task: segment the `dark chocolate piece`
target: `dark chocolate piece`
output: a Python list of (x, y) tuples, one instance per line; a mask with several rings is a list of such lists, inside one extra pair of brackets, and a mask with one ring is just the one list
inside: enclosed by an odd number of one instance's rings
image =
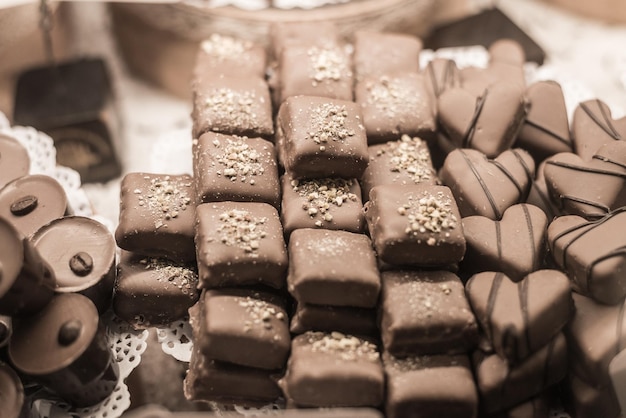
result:
[(370, 240), (367, 236), (350, 232), (309, 229), (298, 229), (291, 234), (289, 244), (289, 273), (287, 278), (288, 290), (298, 302), (311, 304), (371, 308), (376, 306), (381, 284), (374, 251)]
[(356, 80), (360, 81), (370, 77), (376, 78), (394, 74), (419, 73), (419, 54), (422, 49), (422, 43), (419, 38), (407, 34), (387, 32), (379, 32), (364, 30), (360, 30), (354, 33), (354, 54), (353, 58)]
[(277, 210), (272, 206), (264, 203), (242, 202), (203, 203), (197, 207), (196, 236), (197, 256), (200, 287), (208, 288), (262, 284), (275, 288), (280, 288), (284, 286), (288, 261), (286, 247), (283, 236), (283, 232)]
[(194, 344), (197, 344), (201, 353), (209, 359), (250, 367), (274, 370), (283, 368), (286, 363), (290, 347), (290, 337), (288, 325), (288, 319), (283, 300), (273, 294), (245, 289), (204, 290), (200, 301), (199, 331), (194, 337)]
[(548, 159), (545, 164), (544, 173), (548, 189), (553, 201), (566, 213), (579, 215), (589, 219), (601, 217), (613, 210), (626, 206), (626, 141), (614, 141), (602, 146), (589, 161), (582, 160), (578, 155), (571, 153), (563, 153), (555, 155)]
[(382, 273), (383, 288), (380, 308), (382, 340), (385, 349), (395, 356), (465, 353), (476, 347), (478, 339), (478, 326), (465, 294), (463, 283), (455, 274), (443, 271), (406, 271), (388, 271)]
[(599, 417), (608, 418), (617, 418), (622, 416), (619, 404), (612, 387), (608, 386), (598, 387), (592, 385), (575, 375), (570, 373), (566, 381), (564, 401), (566, 411), (576, 418), (595, 418)]
[(193, 154), (194, 176), (196, 191), (199, 202), (227, 201), (246, 201), (265, 202), (279, 208), (280, 200), (280, 187), (275, 152), (273, 144), (260, 138), (250, 138), (225, 135), (211, 132), (207, 132), (200, 137), (194, 147)]
[[(90, 218), (75, 216), (71, 216), (55, 220), (41, 228), (32, 236), (31, 241), (43, 259), (48, 263), (56, 280), (55, 293), (80, 293), (92, 300), (101, 314), (109, 308), (112, 296), (115, 279), (115, 241), (112, 235), (104, 225)], [(63, 245), (58, 244), (63, 241)]]
[(103, 328), (99, 327), (99, 321), (97, 309), (89, 299), (79, 294), (57, 294), (44, 309), (34, 315), (22, 318), (16, 327), (9, 348), (9, 355), (12, 363), (18, 371), (33, 378), (55, 392), (76, 407), (84, 407), (91, 406), (103, 400), (112, 393), (118, 382), (118, 366), (108, 345)]
[(400, 139), (369, 147), (369, 164), (360, 181), (364, 201), (369, 200), (369, 191), (375, 186), (396, 184), (400, 185), (423, 184), (435, 185), (438, 181), (437, 174), (433, 167), (427, 143), (418, 137), (412, 138), (407, 135), (402, 135)]
[(556, 218), (548, 228), (548, 243), (555, 262), (567, 273), (572, 283), (574, 290), (593, 298), (601, 303), (612, 304), (620, 303), (626, 295), (626, 277), (623, 273), (626, 265), (626, 236), (623, 232), (626, 227), (626, 210), (622, 208), (594, 221), (588, 221), (581, 217), (573, 215)]
[(451, 189), (463, 217), (474, 215), (484, 216), (494, 220), (501, 219), (506, 209), (511, 206), (525, 201), (534, 178), (535, 165), (531, 156), (526, 152), (519, 149), (507, 150), (494, 159), (489, 159), (481, 152), (469, 149), (457, 149), (448, 154), (440, 174), (441, 181)]
[(296, 180), (286, 173), (282, 178), (282, 196), (281, 217), (286, 237), (290, 235), (294, 230), (305, 228), (319, 228), (335, 230), (344, 230), (357, 233), (364, 231), (365, 222), (362, 210), (361, 193), (359, 183), (354, 179), (326, 178), (307, 180)]
[(495, 221), (483, 216), (472, 216), (463, 218), (462, 223), (467, 245), (466, 253), (462, 265), (465, 272), (472, 274), (482, 271), (501, 271), (513, 281), (518, 281), (528, 274), (542, 267), (546, 256), (546, 237), (548, 221), (543, 211), (535, 206), (527, 204), (518, 204), (507, 208), (501, 220)]
[(427, 90), (424, 78), (421, 74), (413, 73), (394, 73), (375, 77), (364, 78), (357, 83), (355, 89), (356, 102), (360, 106), (369, 144), (378, 143), (397, 138), (401, 134), (430, 138), (434, 137), (436, 126), (435, 107)]
[(384, 399), (384, 373), (377, 346), (364, 339), (336, 332), (329, 333), (315, 332), (308, 332), (292, 339), (291, 354), (285, 376), (280, 382), (286, 398), (295, 405), (305, 407), (343, 407), (378, 406), (382, 404)]
[(195, 194), (193, 180), (190, 175), (174, 175), (139, 173), (129, 173), (123, 179), (121, 185), (119, 222), (115, 235), (118, 246), (123, 249), (148, 256), (169, 258), (178, 261), (189, 261), (195, 259), (194, 234), (195, 204)]
[(199, 46), (194, 69), (194, 77), (211, 74), (215, 77), (222, 75), (236, 77), (255, 77), (264, 78), (266, 66), (266, 53), (263, 47), (250, 41), (213, 33), (210, 37), (202, 41)]
[(66, 214), (68, 207), (67, 199), (64, 189), (54, 178), (44, 175), (27, 175), (13, 181), (0, 190), (0, 216), (8, 221), (25, 237), (29, 237), (45, 224)]
[(28, 404), (25, 399), (24, 389), (21, 380), (12, 368), (8, 365), (0, 361), (0, 410), (3, 418), (25, 418), (29, 417)]
[[(475, 417), (478, 409), (478, 397), (471, 370), (469, 359), (466, 355), (449, 356), (445, 355), (412, 357), (402, 359), (396, 358), (385, 352), (383, 359), (387, 380), (386, 413), (387, 418), (399, 418), (413, 416), (418, 416), (422, 418), (433, 418), (437, 417), (456, 418)], [(415, 415), (418, 410), (420, 415)]]
[(200, 293), (197, 288), (198, 279), (195, 265), (175, 263), (167, 259), (148, 257), (123, 251), (117, 269), (117, 276), (112, 304), (116, 316), (128, 322), (136, 328), (165, 327), (175, 321), (181, 320), (187, 316), (187, 310), (198, 300)]
[(386, 263), (400, 265), (429, 266), (440, 266), (453, 264), (461, 260), (465, 252), (465, 241), (461, 224), (461, 217), (451, 192), (448, 187), (419, 184), (410, 186), (390, 185), (374, 187), (370, 193), (370, 199), (365, 206), (365, 215), (374, 246), (379, 258)]
[(515, 145), (526, 150), (539, 162), (552, 155), (562, 152), (571, 152), (573, 145), (570, 135), (567, 111), (561, 87), (556, 81), (539, 81), (527, 88), (526, 97), (530, 106), (523, 126), (519, 134)]
[(282, 152), (284, 168), (295, 178), (309, 178), (330, 177), (359, 178), (368, 165), (367, 140), (359, 105), (348, 101), (328, 99), (322, 97), (298, 96), (289, 98), (281, 105), (276, 122), (282, 131), (283, 139)]
[(442, 58), (436, 58), (428, 63), (424, 71), (426, 79), (426, 86), (436, 104), (436, 99), (444, 92), (449, 89), (461, 87), (461, 80), (459, 70), (454, 60)]
[(481, 408), (485, 413), (491, 414), (508, 409), (537, 395), (547, 388), (561, 381), (567, 373), (567, 346), (565, 338), (562, 333), (557, 335), (545, 346), (534, 353), (522, 363), (514, 366), (509, 364), (497, 354), (489, 355), (476, 351), (473, 358), (474, 368), (480, 399)]
[(307, 331), (333, 332), (334, 331), (354, 335), (373, 336), (378, 334), (378, 329), (375, 309), (315, 305), (298, 303), (295, 311), (291, 320), (290, 331), (295, 334), (301, 334)]
[(624, 141), (626, 138), (626, 117), (616, 120), (612, 119), (610, 108), (605, 103), (598, 99), (581, 102), (574, 113), (572, 123), (572, 133), (575, 151), (583, 160), (588, 161), (592, 158), (602, 146), (617, 141)]
[(17, 140), (10, 136), (2, 133), (0, 133), (0, 189), (12, 181), (28, 174), (30, 169), (30, 157), (25, 147), (20, 144)]

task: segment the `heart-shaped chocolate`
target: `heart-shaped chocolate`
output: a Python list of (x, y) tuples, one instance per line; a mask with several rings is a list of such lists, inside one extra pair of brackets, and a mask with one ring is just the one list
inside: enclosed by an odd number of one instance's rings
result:
[(565, 274), (557, 270), (538, 270), (528, 275), (518, 282), (514, 282), (502, 272), (482, 272), (471, 277), (466, 286), (466, 292), (472, 308), (482, 328), (492, 343), (495, 351), (510, 363), (517, 364), (545, 345), (559, 332), (572, 316), (574, 312), (569, 280)]
[(626, 207), (622, 207), (604, 217), (591, 221), (575, 215), (558, 217), (548, 226), (548, 243), (555, 262), (567, 273), (575, 290), (604, 304), (616, 304), (622, 301), (626, 295), (626, 233)]
[(572, 132), (575, 152), (584, 160), (588, 160), (592, 158), (601, 146), (614, 141), (622, 141), (626, 140), (626, 117), (616, 120), (612, 119), (610, 108), (605, 103), (598, 99), (594, 99), (580, 103), (573, 115), (572, 128)]
[(539, 162), (556, 153), (572, 151), (572, 142), (570, 138), (568, 116), (562, 89), (558, 83), (553, 81), (539, 81), (526, 89), (526, 97), (530, 104), (526, 119), (517, 139), (516, 146), (526, 150)]
[(510, 148), (515, 140), (526, 113), (526, 104), (523, 94), (523, 89), (518, 85), (505, 81), (498, 81), (485, 89), (479, 97), (464, 89), (458, 88), (448, 89), (440, 95), (438, 102), (438, 113), (443, 131), (455, 146), (461, 148), (472, 148), (482, 152), (491, 158), (495, 157), (505, 150)]
[(564, 214), (554, 203), (548, 190), (544, 173), (544, 168), (547, 161), (544, 160), (539, 166), (536, 171), (536, 177), (530, 189), (526, 202), (539, 208), (546, 214), (548, 221), (552, 220), (556, 217)]
[(610, 211), (626, 205), (626, 141), (614, 141), (602, 146), (590, 161), (585, 161), (577, 155), (572, 153), (562, 153), (549, 158), (546, 162), (544, 172), (548, 189), (553, 201), (566, 213), (579, 215), (589, 219), (605, 216)]
[(462, 217), (477, 215), (484, 216), (494, 220), (500, 220), (506, 209), (511, 206), (525, 201), (534, 177), (535, 163), (531, 156), (526, 152), (520, 149), (507, 150), (494, 159), (489, 159), (481, 152), (469, 149), (457, 149), (449, 153), (440, 172), (440, 178), (452, 191), (460, 211)]
[(545, 240), (548, 222), (546, 216), (542, 210), (532, 205), (526, 204), (518, 204), (508, 208), (500, 221), (494, 221), (484, 216), (471, 216), (463, 219), (462, 222), (467, 246), (462, 268), (471, 273), (483, 271), (501, 271), (514, 281), (518, 281), (528, 274), (540, 268), (545, 256)]

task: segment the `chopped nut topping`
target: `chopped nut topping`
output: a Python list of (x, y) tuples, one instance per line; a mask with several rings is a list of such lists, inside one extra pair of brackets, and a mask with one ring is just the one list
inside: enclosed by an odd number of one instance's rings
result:
[(320, 218), (319, 225), (316, 221), (316, 225), (321, 227), (324, 224), (320, 221), (330, 222), (334, 219), (329, 212), (332, 206), (340, 207), (346, 202), (351, 201), (355, 203), (358, 199), (357, 195), (351, 192), (351, 188), (354, 184), (355, 180), (351, 179), (348, 180), (339, 178), (327, 178), (323, 179), (301, 180), (292, 180), (291, 185), (293, 189), (301, 197), (306, 198), (306, 201), (301, 208), (306, 211), (311, 218)]
[(258, 252), (261, 242), (267, 235), (264, 226), (267, 221), (266, 217), (254, 217), (248, 211), (234, 209), (220, 214), (219, 219), (220, 224), (218, 228), (221, 242), (229, 246), (236, 246), (242, 249), (252, 257), (258, 257)]
[(308, 250), (323, 256), (332, 257), (338, 257), (351, 250), (348, 242), (341, 236), (331, 235), (327, 235), (322, 238), (307, 246)]
[(243, 182), (247, 182), (252, 185), (256, 183), (253, 177), (263, 175), (264, 169), (261, 159), (261, 155), (246, 142), (246, 138), (242, 137), (236, 139), (226, 138), (226, 144), (224, 145), (218, 140), (213, 141), (214, 147), (221, 149), (215, 153), (217, 162), (224, 166), (223, 170), (217, 172), (218, 175), (223, 175), (229, 178), (232, 182), (239, 180)]
[(154, 214), (156, 228), (167, 227), (167, 222), (174, 218), (177, 218), (181, 211), (185, 211), (191, 203), (190, 191), (192, 186), (192, 182), (184, 182), (179, 180), (173, 179), (169, 176), (165, 176), (161, 178), (148, 176), (143, 178), (151, 181), (147, 191), (136, 189), (132, 192), (137, 195), (138, 201), (138, 205), (147, 207)]
[(392, 117), (402, 113), (406, 109), (412, 109), (418, 104), (419, 96), (413, 94), (397, 79), (384, 76), (376, 82), (368, 82), (366, 87), (369, 93), (368, 103), (373, 105), (384, 114)]
[(364, 359), (373, 362), (378, 361), (380, 356), (376, 346), (369, 342), (356, 337), (338, 332), (327, 333), (319, 332), (306, 332), (307, 341), (311, 346), (312, 352), (322, 352), (335, 354), (339, 355), (342, 360), (353, 361)]
[(377, 152), (377, 156), (385, 154), (390, 154), (389, 165), (389, 170), (393, 172), (404, 172), (411, 176), (412, 180), (416, 184), (436, 178), (435, 172), (431, 162), (430, 154), (423, 141), (417, 137), (412, 138), (407, 135), (402, 135), (401, 140), (387, 142), (384, 147)]
[(345, 55), (339, 46), (334, 46), (330, 45), (325, 47), (314, 46), (308, 49), (307, 53), (310, 59), (311, 69), (311, 76), (314, 86), (321, 82), (328, 81), (339, 81), (344, 74), (349, 75), (349, 67)]
[(227, 59), (239, 59), (243, 53), (252, 47), (252, 43), (248, 41), (245, 41), (228, 36), (225, 36), (217, 34), (212, 34), (209, 39), (202, 42), (201, 47), (204, 52), (220, 61)]
[(244, 322), (244, 331), (247, 332), (254, 326), (261, 326), (265, 329), (272, 329), (271, 319), (273, 317), (280, 321), (284, 321), (285, 317), (283, 312), (277, 309), (263, 300), (253, 298), (249, 296), (245, 298), (241, 298), (238, 302), (239, 306), (244, 307), (249, 315), (251, 320)]
[[(345, 106), (334, 105), (330, 103), (326, 103), (311, 109), (311, 124), (308, 133), (308, 137), (312, 139), (316, 144), (326, 144), (330, 141), (343, 141), (348, 137), (356, 135), (354, 130), (347, 128), (346, 123), (348, 113)], [(325, 151), (327, 147), (320, 145), (320, 151)]]
[[(408, 225), (405, 231), (409, 236), (416, 236), (429, 233), (434, 234), (439, 234), (444, 233), (449, 234), (448, 230), (456, 228), (458, 221), (451, 208), (451, 200), (439, 191), (436, 196), (425, 191), (420, 198), (410, 198), (407, 203), (398, 208), (398, 213), (402, 216), (406, 216)], [(432, 246), (437, 244), (437, 239), (432, 236), (427, 239), (427, 244)]]
[(238, 126), (253, 126), (257, 124), (257, 116), (254, 110), (256, 97), (253, 92), (240, 92), (232, 90), (228, 88), (220, 88), (208, 95), (205, 100), (205, 105), (213, 119), (211, 123), (213, 131), (218, 131), (226, 126), (234, 123)]
[(157, 275), (157, 281), (165, 283), (166, 286), (171, 285), (180, 289), (182, 293), (193, 298), (195, 293), (194, 290), (196, 287), (198, 280), (198, 276), (193, 268), (179, 265), (174, 265), (171, 261), (163, 259), (151, 257), (140, 259), (140, 264), (144, 265), (146, 270), (153, 270)]

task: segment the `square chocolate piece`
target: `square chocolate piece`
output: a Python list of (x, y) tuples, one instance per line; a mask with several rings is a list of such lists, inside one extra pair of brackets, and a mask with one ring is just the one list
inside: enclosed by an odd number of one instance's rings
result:
[(412, 137), (403, 134), (400, 139), (381, 144), (373, 145), (368, 148), (369, 154), (369, 164), (360, 181), (364, 201), (368, 201), (370, 190), (374, 187), (382, 185), (402, 185), (425, 184), (436, 185), (438, 181), (437, 175), (432, 163), (430, 152), (426, 142), (418, 137)]
[(354, 335), (371, 336), (373, 337), (378, 335), (378, 331), (376, 309), (371, 309), (359, 308), (316, 305), (298, 303), (290, 324), (290, 331), (295, 334), (299, 334), (309, 331), (314, 331), (331, 332), (335, 331)]
[(468, 352), (478, 344), (478, 325), (465, 294), (464, 286), (460, 279), (453, 273), (445, 271), (405, 271), (386, 271), (381, 274), (383, 284), (380, 310), (382, 339), (385, 349), (395, 356), (438, 354), (455, 354)]
[(194, 233), (195, 211), (195, 191), (192, 177), (188, 175), (174, 175), (143, 173), (129, 173), (123, 179), (121, 185), (119, 223), (115, 233), (116, 242), (120, 248), (143, 255), (155, 257), (163, 257), (178, 261), (190, 261), (195, 259)]
[(265, 139), (233, 136), (207, 132), (200, 137), (194, 147), (193, 156), (195, 186), (199, 201), (203, 202), (226, 201), (240, 201), (263, 202), (279, 208), (280, 200), (280, 187), (274, 145)]
[(365, 206), (365, 215), (373, 242), (379, 258), (386, 263), (398, 265), (429, 266), (446, 266), (459, 262), (465, 254), (465, 243), (460, 214), (453, 196), (448, 187), (419, 184), (410, 186), (394, 185), (376, 186), (370, 192), (370, 199)]
[(196, 59), (194, 77), (213, 75), (214, 76), (225, 75), (233, 77), (255, 77), (264, 78), (266, 69), (267, 62), (265, 49), (261, 46), (250, 41), (214, 33), (207, 39), (200, 43)]
[(298, 229), (291, 234), (289, 244), (289, 272), (287, 280), (289, 292), (298, 302), (321, 305), (344, 306), (371, 308), (376, 306), (381, 285), (374, 252), (370, 240), (366, 235), (343, 231), (336, 231), (313, 229)]
[(328, 333), (316, 332), (308, 332), (293, 338), (291, 353), (285, 377), (279, 382), (288, 401), (298, 406), (307, 407), (341, 407), (378, 406), (382, 404), (384, 395), (384, 373), (378, 349), (374, 344), (366, 340), (337, 332)]
[(234, 135), (270, 138), (273, 134), (272, 105), (267, 83), (261, 77), (249, 77), (245, 78), (229, 76), (216, 76), (212, 74), (199, 74), (192, 84), (193, 92), (193, 136), (197, 138), (204, 133), (211, 131)]
[(112, 305), (116, 316), (131, 324), (135, 328), (142, 329), (152, 327), (165, 327), (176, 321), (181, 320), (187, 316), (188, 309), (197, 302), (200, 293), (197, 287), (198, 279), (195, 265), (178, 263), (162, 258), (148, 257), (123, 251), (117, 269), (117, 277)]
[(415, 411), (419, 411), (419, 418), (455, 418), (476, 417), (478, 410), (478, 397), (468, 357), (464, 355), (449, 356), (445, 355), (427, 356), (416, 356), (398, 359), (386, 352), (383, 357), (387, 382), (386, 418), (401, 418), (415, 415)]
[(276, 288), (284, 287), (288, 258), (282, 228), (277, 210), (269, 204), (252, 202), (218, 202), (201, 204), (197, 207), (196, 242), (200, 287), (207, 288), (261, 284)]
[(365, 224), (362, 207), (360, 188), (358, 182), (353, 179), (348, 180), (339, 178), (326, 178), (310, 180), (294, 180), (288, 173), (282, 176), (282, 198), (281, 215), (285, 235), (289, 236), (294, 230), (304, 228), (319, 228), (335, 230), (344, 230), (357, 233), (362, 232)]
[(398, 73), (419, 73), (419, 55), (422, 49), (422, 42), (417, 37), (405, 34), (395, 33), (385, 33), (362, 30), (356, 32), (354, 36), (354, 55), (353, 59), (356, 77), (358, 81), (371, 77), (387, 76)]
[(355, 88), (356, 101), (361, 108), (369, 144), (378, 143), (396, 138), (402, 133), (427, 139), (434, 138), (436, 128), (435, 107), (431, 101), (431, 96), (428, 92), (422, 75), (415, 73), (403, 73), (405, 74), (385, 75), (374, 78), (367, 78), (358, 82)]
[(281, 105), (277, 120), (283, 135), (282, 154), (286, 171), (296, 178), (312, 178), (329, 177), (360, 178), (368, 163), (367, 140), (359, 106), (352, 102), (307, 96), (291, 97)]
[(200, 351), (210, 359), (251, 367), (266, 369), (280, 369), (285, 366), (290, 348), (290, 335), (288, 325), (288, 319), (283, 299), (273, 294), (246, 289), (220, 289), (218, 290), (207, 290), (202, 294), (200, 304), (199, 335), (195, 336), (194, 344), (198, 344)]

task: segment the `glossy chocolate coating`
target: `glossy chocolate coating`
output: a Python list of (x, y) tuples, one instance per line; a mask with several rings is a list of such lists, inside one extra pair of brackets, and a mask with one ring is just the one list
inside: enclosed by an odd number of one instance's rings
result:
[(277, 123), (282, 131), (283, 138), (281, 151), (285, 168), (294, 178), (317, 178), (330, 177), (359, 178), (368, 164), (367, 139), (360, 108), (356, 103), (319, 97), (305, 96), (296, 96), (288, 99), (281, 105), (277, 118)]
[(619, 403), (622, 410), (626, 410), (626, 350), (623, 350), (613, 358), (609, 364), (609, 373), (611, 380), (612, 387), (617, 397)]
[(9, 356), (16, 369), (44, 385), (75, 406), (82, 407), (94, 405), (109, 396), (117, 384), (118, 378), (118, 367), (114, 360), (103, 329), (99, 327), (99, 320), (96, 308), (90, 300), (84, 296), (70, 293), (56, 295), (43, 310), (32, 316), (23, 318), (15, 329), (9, 348)]
[(117, 269), (117, 276), (112, 304), (116, 316), (128, 322), (136, 328), (164, 327), (187, 316), (187, 310), (198, 300), (200, 293), (197, 287), (198, 279), (195, 265), (175, 263), (169, 260), (148, 257), (123, 251)]
[(122, 179), (120, 195), (120, 206), (119, 223), (115, 233), (116, 244), (123, 249), (148, 256), (169, 258), (178, 261), (190, 261), (195, 259), (194, 233), (195, 211), (195, 191), (192, 177), (188, 175), (174, 175), (139, 173), (129, 173)]
[(261, 284), (278, 289), (284, 286), (288, 261), (286, 248), (282, 228), (277, 210), (272, 206), (264, 203), (242, 202), (203, 203), (197, 207), (196, 235), (197, 257), (200, 287), (207, 288)]
[(30, 167), (30, 158), (26, 149), (17, 140), (10, 136), (5, 134), (0, 134), (0, 189), (12, 181), (29, 173)]
[(388, 264), (422, 266), (440, 266), (453, 264), (461, 260), (465, 252), (465, 242), (461, 222), (461, 217), (450, 189), (446, 187), (419, 184), (410, 186), (390, 185), (374, 187), (370, 193), (370, 199), (365, 206), (365, 215), (374, 246), (380, 260)]
[(29, 416), (25, 400), (23, 384), (13, 369), (7, 364), (0, 362), (0, 410), (3, 418), (25, 418)]
[[(75, 216), (71, 216), (55, 220), (41, 228), (32, 236), (31, 241), (41, 256), (49, 265), (56, 279), (55, 292), (60, 293), (80, 293), (92, 300), (100, 313), (106, 312), (110, 305), (115, 279), (115, 241), (112, 235), (104, 225), (90, 218)], [(65, 244), (59, 246), (60, 241)]]
[(605, 103), (598, 99), (585, 101), (580, 103), (574, 113), (572, 123), (572, 132), (575, 152), (585, 161), (590, 160), (602, 146), (615, 141), (623, 141), (626, 137), (626, 117), (616, 120), (612, 119), (610, 108)]
[(287, 401), (302, 407), (346, 407), (377, 406), (383, 404), (384, 384), (384, 373), (379, 353), (375, 345), (368, 341), (355, 337), (338, 333), (307, 332), (292, 339), (291, 354), (285, 376), (280, 383)]
[(199, 46), (194, 69), (194, 77), (199, 77), (211, 74), (215, 77), (222, 75), (237, 77), (265, 77), (266, 61), (266, 53), (264, 47), (250, 41), (214, 33), (208, 38), (202, 41)]
[(0, 348), (5, 347), (9, 342), (13, 331), (12, 318), (9, 316), (4, 315), (0, 315)]
[(301, 334), (307, 331), (312, 331), (331, 332), (335, 331), (353, 335), (374, 336), (378, 334), (377, 317), (375, 309), (315, 305), (298, 303), (295, 311), (291, 320), (290, 331), (295, 334)]
[(436, 58), (429, 62), (425, 69), (426, 82), (426, 86), (432, 96), (436, 100), (445, 90), (461, 87), (461, 80), (459, 70), (455, 61), (443, 58)]
[(275, 152), (273, 144), (260, 138), (235, 137), (211, 132), (202, 135), (195, 145), (193, 152), (194, 180), (199, 202), (228, 201), (250, 201), (267, 203), (279, 208), (280, 202), (280, 187)]
[(27, 175), (13, 181), (0, 190), (0, 216), (8, 221), (25, 237), (29, 237), (42, 226), (66, 214), (68, 208), (67, 197), (61, 185), (54, 178), (44, 175)]
[(512, 364), (518, 364), (547, 344), (570, 320), (574, 312), (569, 279), (558, 270), (539, 270), (528, 275), (520, 281), (516, 283), (500, 272), (485, 272), (474, 275), (467, 283), (466, 290), (472, 308), (483, 330), (492, 343), (496, 352)]
[(478, 326), (465, 294), (463, 283), (455, 274), (443, 271), (413, 271), (405, 270), (382, 272), (383, 287), (380, 308), (382, 341), (386, 351), (400, 357), (414, 355), (467, 353), (478, 344)]
[(422, 43), (420, 39), (406, 34), (398, 33), (360, 30), (354, 33), (354, 54), (353, 59), (356, 79), (359, 81), (369, 77), (379, 77), (394, 74), (419, 72), (419, 54), (422, 49)]
[(344, 231), (334, 231), (310, 229), (298, 229), (291, 234), (289, 244), (289, 273), (287, 278), (288, 290), (298, 302), (311, 304), (371, 308), (376, 306), (381, 285), (376, 259), (370, 240), (367, 236)]
[(562, 210), (558, 208), (556, 204), (552, 199), (546, 181), (544, 173), (545, 166), (547, 161), (544, 161), (537, 167), (535, 179), (531, 187), (527, 198), (526, 203), (533, 205), (543, 210), (550, 222), (557, 216), (563, 215)]
[(449, 356), (444, 355), (413, 357), (398, 359), (385, 352), (383, 358), (387, 380), (386, 411), (387, 418), (397, 418), (415, 416), (415, 411), (419, 411), (419, 418), (434, 418), (438, 417), (455, 418), (475, 417), (478, 409), (478, 397), (472, 374), (469, 360), (466, 355)]

